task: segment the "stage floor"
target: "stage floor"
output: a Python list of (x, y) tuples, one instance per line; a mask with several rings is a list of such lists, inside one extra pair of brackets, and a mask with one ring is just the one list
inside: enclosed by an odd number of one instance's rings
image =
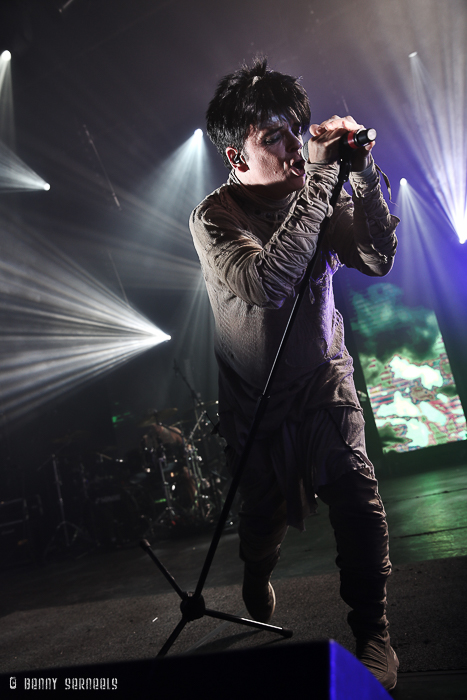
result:
[[(40, 565), (24, 564), (1, 573), (0, 668), (3, 683), (13, 673), (87, 664), (118, 662), (154, 658), (180, 619), (179, 598), (146, 553), (134, 542), (118, 550), (91, 549), (79, 552), (71, 550), (66, 558), (49, 557)], [(402, 700), (467, 698), (467, 612), (464, 593), (467, 588), (467, 510), (465, 506), (467, 487), (467, 466), (457, 466), (431, 472), (382, 480), (379, 486), (388, 514), (393, 572), (388, 588), (391, 639), (400, 659), (400, 680), (394, 696)], [(347, 606), (340, 600), (333, 536), (324, 504), (316, 515), (309, 518), (305, 534), (290, 530), (283, 546), (282, 557), (272, 577), (278, 602), (272, 624), (293, 629), (292, 639), (207, 617), (187, 624), (172, 647), (170, 654), (207, 653), (332, 638), (353, 652), (353, 640), (346, 623)], [(238, 544), (234, 527), (223, 534), (203, 593), (208, 608), (245, 616), (241, 595), (242, 566), (237, 556)], [(194, 535), (150, 541), (155, 552), (184, 591), (194, 590), (213, 534), (209, 531)]]

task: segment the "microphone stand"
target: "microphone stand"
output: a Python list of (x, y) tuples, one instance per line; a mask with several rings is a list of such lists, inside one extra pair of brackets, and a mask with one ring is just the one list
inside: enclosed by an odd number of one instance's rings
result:
[[(157, 656), (165, 656), (187, 623), (207, 616), (277, 633), (286, 638), (290, 638), (293, 634), (292, 630), (271, 625), (206, 608), (202, 592), (224, 527), (228, 516), (262, 418), (265, 413), (270, 396), (270, 389), (289, 337), (302, 300), (306, 293), (311, 278), (318, 263), (329, 219), (327, 216), (321, 224), (316, 250), (306, 269), (297, 294), (282, 338), (267, 381), (263, 391), (258, 401), (252, 423), (235, 472), (196, 587), (194, 592), (183, 591), (155, 554), (147, 540), (143, 540), (139, 543), (151, 558), (181, 599), (180, 607), (182, 618), (159, 652)], [(340, 152), (340, 168), (337, 182), (330, 200), (331, 208), (336, 204), (343, 184), (348, 180), (351, 165), (350, 161), (351, 153), (343, 146)]]
[(180, 376), (188, 388), (194, 404), (198, 407), (202, 403), (193, 388), (190, 384), (188, 380), (181, 371), (175, 359), (174, 360), (174, 367), (173, 365), (174, 372)]
[[(184, 382), (188, 388), (195, 407), (194, 410), (197, 421), (197, 424), (193, 430), (191, 437), (192, 437), (203, 415), (206, 416), (215, 429), (215, 425), (209, 415), (204, 409), (204, 403), (200, 400), (199, 396), (195, 391), (184, 374), (182, 372), (175, 359), (174, 360), (174, 365), (173, 367), (175, 374), (178, 374)], [(198, 410), (203, 410), (202, 416), (199, 417), (196, 412)]]

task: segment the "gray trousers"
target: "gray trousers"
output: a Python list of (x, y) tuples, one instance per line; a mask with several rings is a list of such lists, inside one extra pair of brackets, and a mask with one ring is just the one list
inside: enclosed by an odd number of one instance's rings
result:
[[(329, 508), (329, 518), (335, 534), (338, 555), (336, 563), (340, 570), (341, 594), (344, 601), (362, 617), (374, 619), (384, 617), (386, 606), (386, 580), (391, 571), (386, 517), (372, 466), (366, 455), (364, 440), (364, 423), (360, 411), (344, 408), (333, 408), (316, 412), (287, 432), (295, 445), (280, 443), (275, 439), (259, 440), (254, 445), (239, 488), (242, 499), (239, 528), (240, 556), (250, 573), (257, 576), (270, 576), (279, 558), (280, 547), (288, 528), (288, 504), (284, 481), (273, 466), (279, 454), (280, 459), (287, 459), (287, 450), (293, 449), (298, 459), (304, 506), (314, 498), (314, 492)], [(235, 468), (236, 455), (231, 450), (229, 462)]]

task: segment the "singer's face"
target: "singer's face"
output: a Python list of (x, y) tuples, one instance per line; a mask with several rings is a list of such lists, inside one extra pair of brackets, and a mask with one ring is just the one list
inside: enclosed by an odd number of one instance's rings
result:
[(238, 168), (237, 174), (242, 183), (252, 190), (267, 197), (275, 199), (281, 199), (304, 186), (305, 180), (304, 160), (301, 155), (302, 140), (300, 134), (301, 128), (299, 123), (281, 116), (276, 116), (255, 127), (250, 127), (250, 132), (245, 142), (243, 152), (246, 162), (246, 169)]

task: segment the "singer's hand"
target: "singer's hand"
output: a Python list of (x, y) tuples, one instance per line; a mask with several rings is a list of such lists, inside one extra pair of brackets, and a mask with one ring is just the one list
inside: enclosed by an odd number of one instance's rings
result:
[[(314, 124), (310, 125), (309, 130), (312, 137), (308, 143), (309, 163), (315, 163), (324, 162), (331, 163), (336, 161), (339, 156), (339, 152), (340, 140), (345, 133), (351, 131), (355, 131), (364, 127), (356, 122), (351, 115), (343, 118), (336, 115), (318, 125)], [(375, 143), (373, 142), (366, 146), (356, 149), (352, 152), (351, 159), (351, 169), (354, 171), (361, 171), (367, 168), (371, 162), (370, 153)]]

